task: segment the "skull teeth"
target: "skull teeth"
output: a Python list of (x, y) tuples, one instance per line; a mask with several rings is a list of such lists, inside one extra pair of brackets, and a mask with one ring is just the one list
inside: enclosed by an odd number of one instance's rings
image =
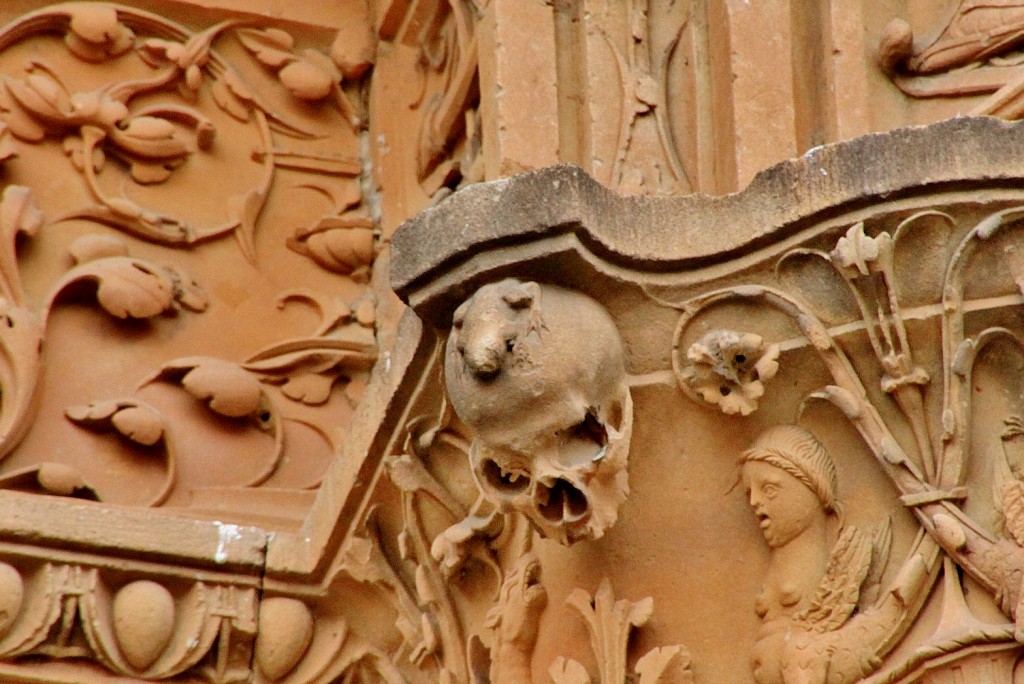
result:
[(501, 474), (502, 478), (507, 480), (510, 483), (515, 483), (524, 475), (518, 471), (508, 470), (501, 466)]

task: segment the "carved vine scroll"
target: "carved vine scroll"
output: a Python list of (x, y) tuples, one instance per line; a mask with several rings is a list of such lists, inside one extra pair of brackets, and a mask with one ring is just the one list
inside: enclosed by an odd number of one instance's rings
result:
[[(281, 473), (291, 442), (320, 441), (321, 452), (329, 453), (339, 441), (320, 406), (337, 404), (340, 393), (354, 407), (376, 356), (374, 298), (366, 286), (375, 253), (375, 228), (360, 200), (358, 141), (362, 104), (351, 101), (342, 67), (321, 51), (303, 47), (286, 31), (232, 18), (197, 31), (149, 12), (110, 3), (53, 4), (19, 18), (0, 30), (0, 57), (6, 68), (0, 91), (0, 120), (12, 174), (28, 187), (9, 186), (5, 192), (4, 308), (8, 311), (0, 436), (9, 465), (0, 475), (2, 486), (123, 503), (182, 506), (193, 493), (197, 442), (181, 436), (200, 415), (166, 406), (171, 394), (155, 386), (179, 386), (209, 408), (213, 430), (256, 431), (239, 443), (263, 453), (232, 476), (210, 478), (206, 484), (242, 490), (272, 482), (314, 486), (321, 474)], [(49, 321), (56, 306), (78, 302), (91, 289), (99, 306), (117, 321), (153, 320), (151, 349), (124, 368), (133, 378), (113, 394), (97, 388), (58, 409), (76, 426), (121, 437), (127, 469), (146, 474), (138, 498), (121, 482), (97, 475), (86, 462), (36, 458), (45, 447), (28, 432), (54, 405), (46, 386), (47, 358), (64, 343)], [(260, 316), (304, 308), (314, 313), (307, 335), (261, 335), (229, 352), (204, 353), (193, 343), (185, 356), (158, 350), (168, 331), (159, 319), (183, 310), (178, 325), (191, 326), (186, 318), (206, 311), (219, 318), (227, 301), (209, 288), (223, 278), (189, 262), (216, 264), (253, 279), (270, 306), (255, 306)], [(323, 288), (321, 276), (283, 288), (272, 280), (267, 259), (296, 263), (290, 253), (335, 275), (338, 286)], [(282, 223), (277, 205), (288, 193), (299, 193), (322, 213), (307, 225)], [(195, 195), (217, 174), (225, 178), (218, 198)], [(30, 240), (55, 259), (21, 259)], [(94, 449), (118, 449), (107, 436), (84, 442)], [(60, 180), (60, 192), (44, 185), (41, 169)], [(328, 139), (335, 152), (323, 152)]]

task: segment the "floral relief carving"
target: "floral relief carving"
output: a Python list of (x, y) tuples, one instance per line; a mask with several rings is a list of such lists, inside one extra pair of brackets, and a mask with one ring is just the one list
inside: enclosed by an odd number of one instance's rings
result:
[[(199, 313), (207, 306), (201, 287), (174, 269), (158, 266), (147, 261), (119, 255), (107, 256), (103, 249), (72, 249), (81, 261), (54, 284), (42, 309), (33, 309), (26, 300), (17, 263), (11, 259), (2, 272), (5, 334), (0, 335), (0, 343), (5, 351), (4, 371), (0, 378), (0, 384), (6, 397), (0, 423), (3, 444), (0, 451), (5, 457), (16, 448), (34, 416), (42, 359), (41, 347), (50, 314), (65, 291), (84, 283), (95, 285), (95, 299), (102, 309), (115, 318), (142, 319), (175, 312), (181, 307)], [(0, 204), (0, 220), (13, 256), (14, 242), (19, 234), (33, 235), (47, 223), (34, 203), (30, 189), (13, 185), (6, 188)], [(77, 483), (73, 486), (60, 486), (58, 490), (81, 489), (86, 485)], [(7, 479), (11, 483), (20, 480), (24, 470)]]
[[(710, 292), (685, 303), (676, 334), (676, 355), (685, 345), (690, 324), (704, 311), (729, 301), (758, 302), (778, 310), (795, 323), (807, 345), (823, 362), (834, 382), (806, 396), (801, 412), (817, 399), (834, 405), (854, 425), (929, 537), (920, 539), (890, 584), (871, 588), (879, 566), (885, 566), (889, 545), (884, 527), (872, 535), (847, 526), (834, 533), (832, 549), (797, 555), (820, 560), (816, 565), (803, 560), (783, 574), (773, 599), (770, 582), (790, 542), (809, 532), (791, 533), (785, 515), (775, 521), (768, 499), (777, 496), (793, 508), (801, 497), (808, 499), (804, 510), (817, 516), (793, 515), (792, 524), (805, 531), (813, 518), (823, 522), (836, 513), (835, 471), (824, 448), (805, 429), (786, 426), (770, 429), (743, 456), (743, 479), (762, 532), (771, 551), (766, 588), (758, 605), (763, 635), (754, 656), (756, 681), (804, 681), (827, 682), (859, 681), (877, 669), (891, 644), (890, 635), (914, 616), (910, 608), (939, 568), (934, 544), (993, 596), (1005, 615), (1016, 623), (1019, 615), (1019, 569), (1024, 561), (1018, 541), (1020, 491), (1009, 449), (1019, 432), (1018, 419), (1009, 417), (1002, 442), (1006, 460), (994, 470), (993, 502), (1003, 521), (1003, 536), (988, 530), (965, 508), (965, 473), (971, 458), (968, 433), (974, 420), (970, 394), (980, 391), (975, 375), (977, 362), (996, 341), (1020, 349), (1019, 335), (1000, 325), (971, 330), (966, 323), (965, 296), (972, 258), (982, 245), (1002, 244), (998, 235), (1017, 226), (1021, 210), (1014, 207), (991, 213), (963, 229), (960, 239), (942, 257), (942, 276), (932, 290), (911, 293), (918, 300), (933, 295), (941, 306), (942, 379), (937, 380), (920, 364), (902, 299), (910, 295), (899, 282), (910, 273), (901, 262), (901, 244), (932, 231), (956, 228), (955, 217), (930, 209), (902, 218), (892, 230), (868, 230), (865, 221), (848, 226), (830, 251), (799, 247), (780, 256), (775, 271), (793, 292), (757, 284)], [(1005, 643), (1012, 629), (973, 618), (955, 574), (943, 581), (945, 619), (932, 644), (878, 681), (893, 681), (938, 652), (949, 653), (966, 644)], [(827, 264), (847, 294), (875, 363), (875, 389), (868, 389), (863, 366), (856, 367), (820, 316), (835, 316), (835, 303), (819, 299), (794, 276), (814, 262)], [(802, 568), (813, 568), (800, 597), (781, 602), (778, 591), (791, 592)], [(940, 440), (934, 414), (926, 408), (929, 387), (943, 396)], [(1014, 282), (1021, 268), (1010, 248), (1002, 263), (1009, 280)], [(897, 413), (882, 413), (878, 396), (889, 396)], [(911, 444), (895, 436), (895, 414)], [(707, 347), (707, 334), (689, 349)], [(769, 644), (771, 639), (784, 639), (786, 648)], [(761, 345), (770, 345), (756, 334), (747, 333)], [(1002, 657), (998, 669), (1013, 665)], [(706, 400), (692, 384), (694, 397)], [(868, 590), (874, 602), (862, 600)], [(777, 362), (785, 368), (784, 352)]]
[[(689, 670), (690, 660), (688, 652), (680, 645), (654, 648), (637, 660), (633, 673), (627, 670), (627, 647), (631, 631), (647, 623), (653, 613), (653, 601), (650, 597), (638, 602), (615, 598), (610, 581), (605, 578), (592, 597), (582, 589), (575, 589), (566, 600), (575, 609), (586, 623), (592, 648), (599, 664), (600, 674), (596, 682), (602, 683), (631, 681), (635, 677), (639, 684), (657, 684), (662, 678), (671, 665), (676, 671), (673, 681), (693, 682), (693, 673)], [(550, 666), (549, 673), (556, 684), (589, 684), (592, 680), (584, 667), (577, 661), (560, 657)]]
[[(8, 27), (0, 41), (9, 44), (24, 35), (26, 26), (36, 31), (67, 26), (66, 44), (73, 55), (91, 62), (133, 58), (151, 67), (154, 73), (89, 90), (73, 91), (53, 68), (38, 60), (28, 63), (25, 78), (5, 77), (0, 94), (1, 117), (17, 139), (34, 144), (57, 137), (87, 186), (95, 203), (73, 212), (155, 242), (185, 246), (235, 232), (250, 258), (253, 231), (267, 198), (275, 167), (273, 129), (291, 137), (310, 138), (312, 133), (273, 111), (248, 83), (214, 51), (213, 44), (235, 26), (230, 19), (192, 36), (171, 22), (137, 10), (105, 4), (71, 2), (40, 10)], [(240, 122), (253, 124), (262, 150), (263, 174), (258, 184), (234, 198), (234, 218), (217, 226), (199, 227), (170, 214), (147, 209), (128, 197), (110, 195), (101, 179), (108, 154), (124, 161), (134, 182), (144, 185), (164, 182), (195, 153), (211, 152), (218, 126), (194, 104), (205, 87), (210, 87), (216, 104)], [(301, 99), (311, 99), (312, 90), (326, 90), (355, 128), (361, 123), (341, 86), (342, 75), (327, 57), (309, 49), (302, 57), (291, 54), (292, 38), (280, 29), (238, 29), (238, 36), (259, 60), (283, 68), (285, 85)], [(128, 24), (150, 27), (156, 24), (176, 39), (140, 38)], [(153, 94), (170, 91), (185, 102), (136, 104)]]
[(778, 370), (779, 345), (766, 345), (760, 336), (750, 333), (741, 333), (729, 330), (716, 330), (705, 335), (686, 350), (686, 359), (690, 364), (679, 368), (679, 360), (674, 358), (677, 368), (676, 372), (682, 387), (696, 393), (707, 403), (718, 406), (723, 413), (748, 415), (758, 408), (758, 401), (764, 393), (764, 383), (774, 377)]
[[(225, 430), (250, 425), (271, 441), (262, 467), (224, 485), (244, 488), (298, 477), (277, 470), (289, 447), (312, 441), (325, 453), (338, 446), (340, 434), (326, 414), (315, 412), (342, 402), (349, 414), (359, 402), (376, 354), (375, 301), (368, 284), (379, 232), (362, 205), (357, 134), (362, 125), (361, 104), (350, 99), (360, 77), (354, 71), (346, 77), (327, 55), (307, 47), (279, 28), (256, 28), (231, 18), (196, 33), (154, 13), (109, 3), (68, 2), (37, 9), (0, 29), (0, 57), (8, 68), (0, 86), (4, 157), (24, 159), (30, 183), (37, 160), (62, 159), (67, 192), (60, 196), (13, 185), (6, 190), (2, 220), (7, 240), (0, 268), (8, 327), (0, 431), (4, 456), (20, 448), (45, 397), (46, 356), (40, 352), (54, 307), (92, 297), (100, 309), (125, 323), (222, 308), (223, 300), (184, 272), (193, 252), (230, 236), (247, 267), (262, 273), (269, 242), (343, 278), (336, 288), (310, 294), (308, 287), (278, 288), (278, 311), (296, 320), (311, 313), (323, 319), (310, 336), (267, 338), (236, 356), (194, 354), (154, 362), (137, 387), (74, 398), (59, 409), (77, 426), (122, 436), (124, 465), (151, 470), (157, 479), (136, 504), (177, 506), (186, 500), (194, 449), (181, 413), (170, 409), (154, 386), (176, 384), (205, 403)], [(111, 484), (90, 474), (82, 463), (41, 461), (18, 453), (15, 466), (0, 474), (2, 487), (108, 500)], [(330, 202), (315, 221), (316, 199), (283, 234), (272, 221), (282, 192), (298, 192)], [(181, 201), (180, 190), (195, 190), (203, 175), (224, 164), (225, 194), (213, 211), (202, 209), (204, 202)], [(73, 266), (59, 274), (50, 266), (22, 265), (19, 252), (30, 242), (36, 250), (62, 247)], [(333, 136), (342, 139), (327, 156), (313, 143)], [(301, 475), (300, 487), (317, 486), (320, 473)], [(50, 277), (45, 304), (38, 306), (40, 282)], [(337, 131), (324, 131), (324, 121), (339, 120)], [(151, 346), (163, 339), (154, 321)], [(74, 228), (73, 239), (59, 236), (66, 225)], [(116, 444), (107, 437), (98, 437), (95, 446)], [(23, 45), (33, 45), (32, 58), (25, 59)], [(310, 96), (325, 87), (330, 98)]]

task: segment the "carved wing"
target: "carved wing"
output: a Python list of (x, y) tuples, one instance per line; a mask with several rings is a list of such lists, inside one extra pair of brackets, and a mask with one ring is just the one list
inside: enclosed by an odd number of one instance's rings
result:
[(1009, 480), (1002, 485), (1002, 510), (1006, 532), (1020, 545), (1024, 546), (1024, 484), (1016, 480)]
[(882, 577), (888, 565), (892, 541), (892, 521), (888, 516), (883, 523), (875, 530), (872, 536), (872, 553), (869, 571), (861, 587), (860, 597), (857, 605), (862, 609), (875, 604), (878, 599), (881, 588)]
[(835, 630), (843, 625), (857, 606), (861, 586), (871, 567), (873, 539), (853, 526), (847, 526), (843, 530), (833, 549), (823, 578), (809, 606), (794, 618), (794, 622), (810, 631), (822, 633)]

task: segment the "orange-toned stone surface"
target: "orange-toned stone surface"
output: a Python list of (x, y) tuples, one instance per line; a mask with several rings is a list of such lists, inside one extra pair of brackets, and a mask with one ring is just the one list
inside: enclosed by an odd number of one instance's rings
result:
[(744, 0), (139, 0), (125, 3), (10, 1), (0, 7), (0, 676), (1, 681), (74, 682), (634, 682), (1011, 682), (1018, 677), (1021, 552), (1019, 242), (1022, 135), (1017, 127), (973, 119), (902, 130), (968, 113), (1020, 118), (1022, 10), (1012, 2), (748, 2)]
[[(435, 355), (445, 357), (447, 401), (408, 423), (413, 434), (405, 452), (386, 460), (391, 486), (402, 493), (404, 530), (395, 541), (417, 565), (414, 577), (447, 577), (447, 595), (429, 604), (444, 635), (486, 648), (467, 662), (440, 642), (442, 666), (458, 678), (467, 666), (497, 676), (530, 663), (531, 681), (800, 682), (1013, 682), (1018, 665), (1018, 595), (1024, 553), (1015, 537), (1020, 393), (1015, 369), (1021, 363), (1019, 263), (1021, 127), (966, 119), (829, 146), (760, 174), (746, 191), (729, 197), (638, 198), (615, 195), (574, 167), (560, 166), (466, 189), (408, 223), (393, 238), (392, 283), (436, 332)], [(597, 377), (616, 368), (618, 343), (598, 332), (562, 334), (588, 324), (594, 304), (607, 312), (621, 337), (631, 402), (618, 422), (605, 420), (600, 399), (584, 400)], [(534, 579), (510, 607), (504, 585), (482, 623), (463, 602), (502, 568), (515, 580), (525, 571)], [(593, 496), (602, 469), (624, 461), (629, 478), (624, 500)], [(454, 449), (473, 472), (482, 498), (451, 472)], [(503, 642), (502, 618), (523, 614), (524, 638)], [(431, 238), (445, 225), (459, 225), (458, 237), (442, 245)], [(568, 289), (581, 299), (574, 313), (559, 314)], [(953, 165), (934, 157), (939, 144), (958, 150)], [(519, 387), (532, 387), (534, 400), (523, 403)], [(595, 342), (607, 355), (588, 362)]]

